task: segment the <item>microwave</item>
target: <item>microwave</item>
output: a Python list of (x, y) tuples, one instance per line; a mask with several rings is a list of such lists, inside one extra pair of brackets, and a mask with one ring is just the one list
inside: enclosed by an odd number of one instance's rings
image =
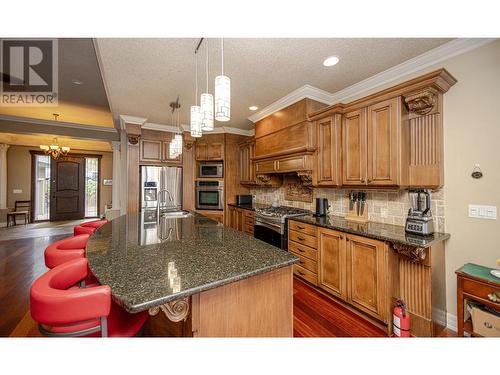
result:
[(223, 178), (223, 163), (221, 162), (204, 162), (199, 164), (199, 177), (202, 178)]

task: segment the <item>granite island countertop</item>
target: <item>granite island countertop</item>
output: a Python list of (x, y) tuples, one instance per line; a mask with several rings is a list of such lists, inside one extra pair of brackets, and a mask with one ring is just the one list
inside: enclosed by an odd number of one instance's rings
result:
[(129, 312), (135, 313), (204, 291), (293, 264), (299, 261), (298, 257), (248, 235), (224, 226), (202, 215), (192, 212), (192, 216), (184, 218), (162, 218), (159, 222), (144, 223), (140, 215), (126, 215), (118, 217), (97, 230), (88, 242), (86, 251), (90, 269), (102, 285), (110, 285), (114, 300)]
[(390, 242), (394, 244), (399, 244), (423, 248), (427, 248), (440, 241), (450, 238), (450, 234), (437, 232), (429, 236), (422, 236), (405, 233), (405, 227), (396, 225), (373, 222), (363, 223), (358, 223), (346, 220), (344, 217), (337, 216), (315, 217), (312, 215), (296, 217), (289, 219), (317, 226), (340, 231), (347, 233)]

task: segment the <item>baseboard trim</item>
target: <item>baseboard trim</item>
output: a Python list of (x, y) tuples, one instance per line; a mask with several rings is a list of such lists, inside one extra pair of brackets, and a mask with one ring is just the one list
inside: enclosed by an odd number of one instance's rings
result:
[(447, 313), (447, 328), (455, 332), (457, 332), (457, 316), (453, 314), (449, 313)]

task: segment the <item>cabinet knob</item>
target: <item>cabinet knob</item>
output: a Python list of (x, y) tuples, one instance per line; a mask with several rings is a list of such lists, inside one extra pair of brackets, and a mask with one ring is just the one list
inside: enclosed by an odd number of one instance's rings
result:
[(369, 184), (370, 183), (372, 182), (372, 179), (369, 179), (367, 180)]
[(303, 241), (306, 239), (302, 237), (297, 237), (298, 240)]
[(342, 241), (343, 237), (341, 234), (339, 237)]

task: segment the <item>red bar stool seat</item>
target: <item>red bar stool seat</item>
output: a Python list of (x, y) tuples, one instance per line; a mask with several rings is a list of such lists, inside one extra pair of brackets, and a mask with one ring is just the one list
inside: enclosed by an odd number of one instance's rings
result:
[(35, 281), (32, 286), (30, 292), (31, 316), (39, 325), (40, 332), (47, 336), (72, 337), (133, 337), (140, 331), (148, 316), (147, 312), (132, 314), (128, 313), (112, 301), (110, 287), (106, 285), (78, 289), (70, 288), (88, 276), (88, 262), (86, 257), (69, 261), (50, 270)]
[(88, 222), (83, 223), (74, 227), (74, 235), (76, 236), (82, 234), (92, 234), (99, 228), (110, 221), (103, 219), (98, 219), (100, 220), (96, 220)]
[(53, 243), (46, 248), (44, 253), (45, 263), (46, 266), (51, 269), (61, 264), (74, 259), (85, 257), (85, 250), (87, 242), (90, 236), (89, 234), (83, 234), (77, 236), (63, 239)]

